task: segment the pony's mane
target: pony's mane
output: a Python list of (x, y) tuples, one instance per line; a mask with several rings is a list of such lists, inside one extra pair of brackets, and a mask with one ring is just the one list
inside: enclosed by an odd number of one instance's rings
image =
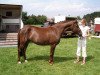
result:
[(57, 22), (55, 25), (66, 23), (78, 23), (78, 21), (77, 20), (73, 20), (69, 21), (64, 20), (64, 21)]
[(57, 22), (56, 24), (62, 23), (73, 22), (77, 22), (77, 20), (73, 20), (69, 21), (65, 20), (63, 21)]

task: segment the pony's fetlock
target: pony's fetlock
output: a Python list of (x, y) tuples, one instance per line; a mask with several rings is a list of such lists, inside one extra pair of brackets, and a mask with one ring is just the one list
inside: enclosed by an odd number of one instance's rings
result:
[(20, 60), (19, 62), (18, 60), (18, 64), (21, 64)]
[(26, 59), (25, 62), (28, 62)]

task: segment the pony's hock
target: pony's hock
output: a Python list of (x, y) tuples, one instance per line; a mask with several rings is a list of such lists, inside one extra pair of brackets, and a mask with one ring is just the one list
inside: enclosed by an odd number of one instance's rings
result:
[(25, 61), (26, 59), (26, 49), (28, 45), (30, 42), (30, 41), (38, 45), (49, 45), (51, 46), (50, 51), (50, 56), (49, 63), (52, 64), (53, 64), (53, 58), (55, 49), (57, 44), (59, 44), (60, 40), (61, 37), (64, 30), (65, 28), (66, 30), (66, 28), (71, 30), (74, 34), (79, 34), (77, 35), (82, 36), (82, 33), (78, 25), (78, 24), (77, 20), (75, 20), (73, 21), (68, 22), (66, 21), (60, 22), (52, 26), (44, 27), (27, 26), (24, 26), (20, 31), (19, 29), (18, 36), (18, 62), (20, 62), (20, 57), (23, 56)]

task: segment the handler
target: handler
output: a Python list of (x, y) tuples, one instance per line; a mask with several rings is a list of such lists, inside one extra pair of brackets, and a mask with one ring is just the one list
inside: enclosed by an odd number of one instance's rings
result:
[[(87, 43), (86, 39), (89, 35), (89, 29), (91, 29), (87, 26), (86, 25), (86, 21), (87, 20), (83, 19), (82, 18), (81, 25), (79, 26), (82, 32), (82, 38), (78, 38), (78, 42), (77, 51), (76, 53), (77, 57), (76, 61), (74, 61), (74, 63), (78, 63), (79, 61), (79, 57), (81, 56), (81, 52), (82, 52), (82, 58), (83, 56), (82, 64), (80, 65), (84, 65), (86, 62), (87, 53), (86, 52), (86, 41)], [(81, 51), (81, 50), (82, 50), (83, 51)]]

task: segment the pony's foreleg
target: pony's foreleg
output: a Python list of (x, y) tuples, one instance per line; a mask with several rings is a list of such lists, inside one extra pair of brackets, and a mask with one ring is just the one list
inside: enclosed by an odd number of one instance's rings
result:
[(21, 45), (18, 47), (18, 63), (20, 64), (21, 63), (20, 59), (21, 55), (22, 57), (24, 53), (24, 48), (23, 47), (25, 46)]
[(20, 64), (21, 63), (20, 58), (22, 55), (24, 57), (24, 61), (27, 62), (26, 57), (26, 48), (21, 48), (23, 49), (19, 49), (18, 52), (18, 63)]
[(18, 49), (18, 64), (21, 64), (20, 58), (21, 54), (20, 53), (20, 49)]
[(23, 55), (24, 58), (24, 62), (27, 62), (26, 57), (26, 49), (25, 47)]
[(53, 58), (56, 45), (54, 44), (55, 45), (51, 45), (50, 53), (50, 57), (49, 62), (52, 66), (53, 62)]

